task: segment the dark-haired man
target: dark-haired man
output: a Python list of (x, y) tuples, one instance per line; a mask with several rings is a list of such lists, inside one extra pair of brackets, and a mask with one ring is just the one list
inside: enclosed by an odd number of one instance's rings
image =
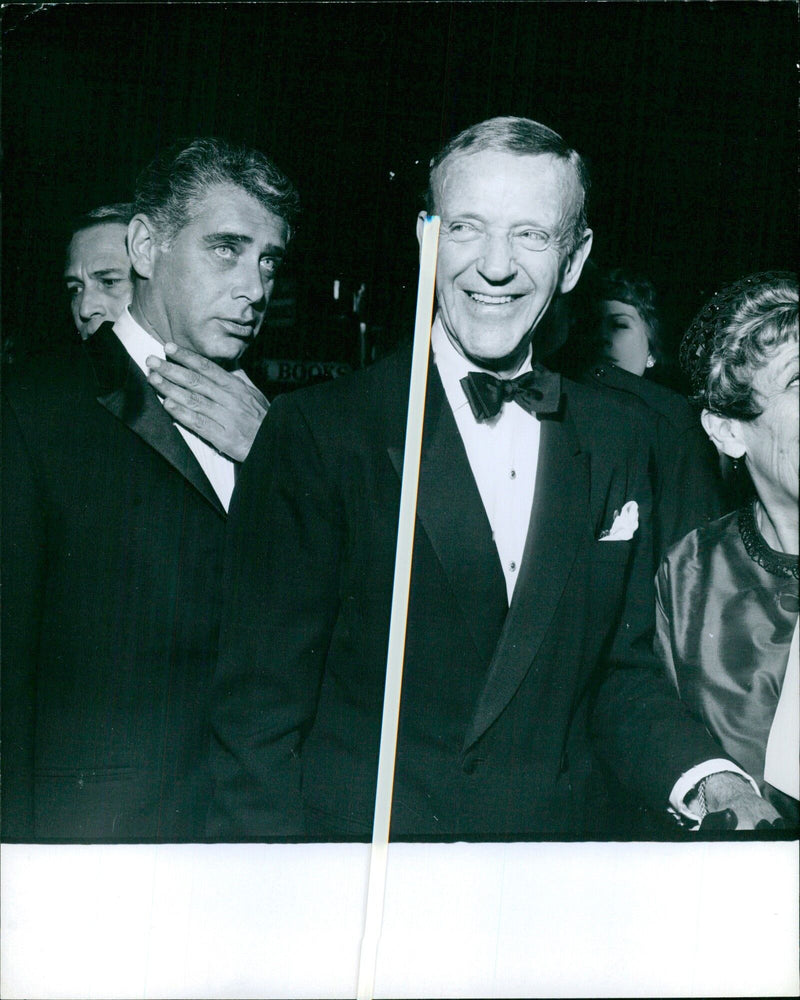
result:
[[(237, 361), (259, 330), (297, 210), (297, 193), (282, 173), (262, 154), (213, 139), (200, 139), (160, 157), (140, 176), (127, 238), (134, 275), (132, 303), (113, 324), (104, 323), (83, 346), (82, 355), (22, 372), (6, 389), (4, 418), (3, 709), (3, 837), (7, 840), (125, 841), (146, 840), (197, 840), (203, 836), (209, 793), (207, 758), (207, 695), (219, 628), (222, 543), (237, 461), (246, 453), (266, 409), (262, 396), (237, 372)], [(147, 360), (184, 352), (215, 381), (219, 393), (214, 417), (194, 431), (179, 427), (147, 377)]]
[[(719, 768), (719, 748), (660, 682), (649, 649), (654, 618), (648, 413), (630, 400), (566, 381), (531, 365), (531, 338), (552, 300), (577, 282), (592, 241), (583, 209), (588, 177), (580, 157), (553, 131), (528, 119), (500, 118), (481, 123), (458, 136), (433, 160), (429, 210), (441, 216), (435, 317), (421, 462), (392, 818), (394, 837), (455, 840), (610, 835), (614, 820), (593, 777), (592, 737), (632, 799), (690, 814), (695, 782)], [(408, 393), (409, 355), (403, 351), (346, 380), (278, 398), (244, 468), (231, 521), (224, 624), (213, 712), (217, 790), (209, 833), (218, 837), (369, 838), (372, 824)], [(743, 776), (732, 774), (705, 783), (715, 809), (721, 788), (741, 792), (743, 826), (762, 814), (761, 801)]]
[(86, 340), (105, 322), (114, 322), (131, 300), (133, 284), (130, 262), (126, 246), (127, 229), (133, 213), (133, 206), (129, 203), (115, 203), (90, 210), (74, 222), (67, 252), (63, 279), (69, 296), (70, 308), (75, 325), (82, 339)]

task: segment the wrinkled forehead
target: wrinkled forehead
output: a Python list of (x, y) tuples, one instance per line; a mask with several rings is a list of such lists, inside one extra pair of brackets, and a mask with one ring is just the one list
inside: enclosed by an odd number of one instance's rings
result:
[(124, 224), (116, 222), (98, 224), (78, 231), (71, 238), (67, 251), (65, 274), (69, 274), (76, 269), (96, 270), (100, 267), (128, 267), (128, 258), (126, 240), (127, 228)]
[(435, 210), (439, 215), (445, 203), (460, 194), (468, 198), (472, 192), (501, 197), (506, 191), (515, 192), (526, 199), (547, 198), (550, 207), (564, 220), (574, 218), (580, 210), (584, 193), (576, 170), (571, 162), (550, 153), (528, 154), (503, 149), (455, 150), (431, 171), (430, 181)]

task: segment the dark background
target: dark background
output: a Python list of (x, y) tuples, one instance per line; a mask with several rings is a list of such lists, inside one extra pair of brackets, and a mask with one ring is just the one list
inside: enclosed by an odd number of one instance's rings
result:
[(596, 180), (589, 218), (595, 233), (595, 261), (636, 266), (654, 279), (666, 305), (668, 340), (673, 342), (706, 295), (727, 280), (761, 268), (794, 267), (796, 234), (796, 6), (792, 3), (427, 3), (106, 4), (12, 5), (3, 11), (3, 323), (16, 357), (44, 349), (53, 338), (70, 336), (66, 298), (59, 282), (69, 219), (77, 212), (104, 202), (130, 199), (136, 174), (159, 148), (179, 137), (217, 133), (264, 149), (296, 181), (304, 200), (304, 217), (278, 290), (276, 311), (256, 350), (268, 357), (342, 359), (353, 351), (335, 340), (326, 310), (334, 277), (348, 286), (366, 283), (365, 312), (372, 348), (381, 352), (396, 338), (412, 305), (416, 276), (415, 220), (429, 157), (448, 137), (477, 120), (500, 114), (528, 115), (549, 124), (588, 157)]

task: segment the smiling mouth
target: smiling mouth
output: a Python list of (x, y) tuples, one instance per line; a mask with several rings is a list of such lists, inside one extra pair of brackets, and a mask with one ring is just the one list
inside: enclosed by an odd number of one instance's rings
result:
[(477, 292), (469, 292), (466, 293), (472, 301), (485, 305), (496, 306), (509, 304), (522, 296), (520, 295), (512, 295), (508, 294), (502, 295), (494, 295)]

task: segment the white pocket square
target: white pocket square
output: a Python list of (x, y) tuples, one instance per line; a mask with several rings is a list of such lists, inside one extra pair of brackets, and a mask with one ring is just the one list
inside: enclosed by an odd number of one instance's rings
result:
[(602, 532), (599, 541), (617, 541), (630, 540), (636, 532), (639, 523), (638, 514), (638, 505), (636, 501), (627, 501), (620, 511), (615, 511), (613, 524), (609, 530)]

